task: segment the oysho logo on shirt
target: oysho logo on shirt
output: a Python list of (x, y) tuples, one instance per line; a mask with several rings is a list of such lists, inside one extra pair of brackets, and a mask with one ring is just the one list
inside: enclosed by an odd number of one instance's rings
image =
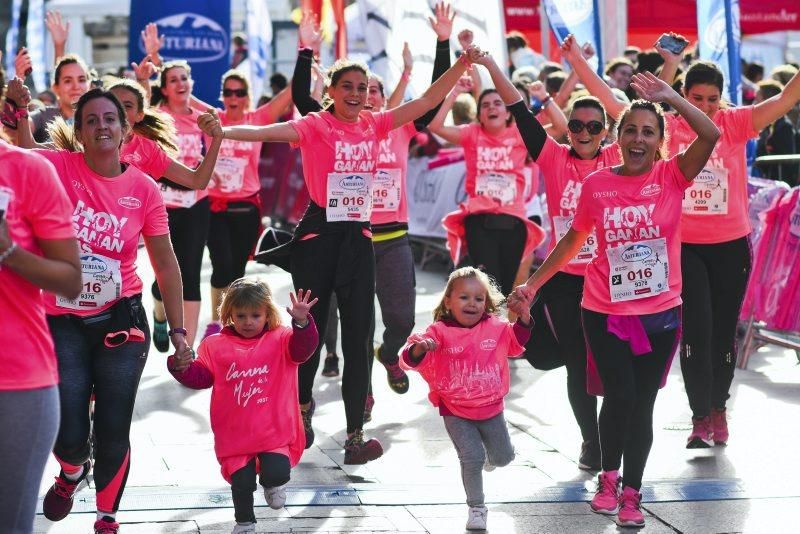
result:
[(613, 198), (618, 196), (618, 192), (616, 191), (600, 191), (599, 192), (595, 192), (592, 196), (596, 199), (601, 198)]
[(660, 194), (662, 190), (661, 186), (658, 184), (650, 184), (642, 188), (640, 192), (641, 195), (646, 197), (655, 196)]
[(486, 339), (482, 341), (481, 341), (479, 345), (481, 349), (482, 350), (494, 350), (497, 346), (497, 341), (493, 339)]
[(118, 204), (121, 206), (132, 209), (136, 209), (140, 208), (142, 204), (140, 200), (134, 197), (129, 196), (125, 196), (118, 199)]
[(461, 346), (455, 346), (453, 347), (449, 347), (442, 349), (443, 353), (448, 354), (459, 354), (463, 352), (465, 347)]

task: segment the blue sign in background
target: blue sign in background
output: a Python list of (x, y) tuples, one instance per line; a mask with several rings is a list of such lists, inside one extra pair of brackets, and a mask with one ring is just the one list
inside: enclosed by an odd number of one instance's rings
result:
[(720, 67), (724, 75), (724, 87), (723, 96), (727, 93), (730, 102), (738, 105), (741, 101), (741, 85), (740, 44), (741, 38), (740, 23), (739, 0), (698, 0), (697, 9), (699, 36), (699, 55), (701, 59), (712, 61)]
[(230, 68), (229, 52), (230, 48), (230, 0), (172, 0), (168, 2), (148, 0), (131, 0), (130, 20), (129, 61), (141, 61), (145, 54), (144, 44), (140, 36), (142, 31), (148, 23), (155, 22), (158, 27), (159, 35), (165, 35), (165, 41), (160, 53), (164, 61), (183, 59), (190, 63), (194, 84), (193, 95), (210, 104), (218, 104), (222, 74)]
[(598, 0), (544, 0), (543, 4), (551, 28), (560, 44), (570, 34), (575, 35), (576, 43), (581, 46), (588, 41), (595, 48), (598, 74), (602, 76), (604, 63), (600, 28)]

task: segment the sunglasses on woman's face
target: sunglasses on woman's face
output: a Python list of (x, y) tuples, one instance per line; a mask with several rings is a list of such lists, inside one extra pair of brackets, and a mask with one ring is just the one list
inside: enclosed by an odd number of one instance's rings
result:
[(244, 98), (248, 95), (248, 91), (244, 88), (236, 89), (225, 88), (222, 92), (223, 97), (230, 97), (235, 96), (240, 98)]
[(601, 133), (605, 126), (601, 122), (592, 120), (585, 123), (577, 119), (573, 119), (568, 121), (568, 128), (572, 133), (577, 134), (581, 133), (585, 128), (589, 134), (594, 135)]

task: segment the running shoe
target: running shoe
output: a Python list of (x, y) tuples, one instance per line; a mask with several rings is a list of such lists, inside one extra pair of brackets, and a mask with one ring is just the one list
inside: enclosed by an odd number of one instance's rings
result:
[(711, 411), (711, 418), (714, 443), (717, 445), (726, 445), (729, 438), (726, 409), (724, 408), (720, 410), (715, 408)]
[(375, 403), (374, 396), (368, 393), (367, 399), (365, 405), (364, 413), (364, 417), (363, 421), (366, 423), (372, 421), (372, 410)]
[(382, 446), (378, 440), (372, 439), (365, 441), (362, 428), (354, 432), (353, 436), (347, 439), (344, 446), (344, 464), (351, 465), (360, 465), (376, 459), (382, 456), (383, 452)]
[(153, 320), (154, 325), (152, 339), (154, 345), (159, 352), (165, 353), (169, 350), (170, 342), (168, 334), (167, 321), (158, 321), (154, 315)]
[(212, 322), (207, 325), (203, 338), (204, 339), (212, 335), (220, 333), (222, 328), (220, 323)]
[(466, 530), (475, 531), (486, 530), (487, 524), (488, 509), (484, 506), (475, 506), (473, 507), (469, 507), (468, 518), (466, 525)]
[(626, 527), (643, 527), (646, 522), (640, 508), (641, 494), (636, 490), (630, 487), (625, 486), (619, 500), (619, 509), (616, 522), (619, 526)]
[(315, 401), (312, 396), (308, 410), (301, 410), (301, 415), (303, 422), (306, 443), (305, 448), (306, 449), (310, 448), (314, 442), (315, 436), (312, 425), (312, 420), (315, 410)]
[(618, 473), (601, 472), (598, 477), (598, 488), (595, 495), (590, 504), (592, 510), (596, 513), (607, 515), (612, 515), (617, 513), (619, 508), (619, 478)]
[(256, 523), (247, 523), (243, 524), (237, 523), (232, 530), (231, 534), (256, 534)]
[(74, 495), (82, 488), (91, 468), (91, 464), (88, 460), (83, 466), (83, 472), (78, 480), (74, 481), (67, 479), (63, 470), (60, 473), (55, 479), (55, 483), (46, 493), (43, 503), (43, 512), (46, 518), (55, 522), (64, 519), (71, 511), (73, 504)]
[(118, 534), (120, 526), (113, 518), (105, 515), (102, 519), (97, 520), (94, 524), (94, 534)]
[(693, 429), (690, 435), (687, 439), (686, 449), (710, 448), (714, 443), (714, 433), (712, 427), (712, 422), (710, 416), (699, 418), (692, 418)]
[(396, 357), (394, 363), (388, 363), (383, 361), (380, 355), (381, 346), (375, 349), (375, 358), (385, 367), (387, 374), (387, 380), (390, 387), (393, 391), (399, 394), (403, 394), (407, 392), (409, 388), (409, 380), (407, 375), (403, 369), (399, 366), (399, 357)]
[(324, 361), (323, 369), (321, 374), (325, 377), (335, 377), (340, 374), (337, 355), (329, 352)]
[(285, 486), (278, 486), (276, 487), (265, 487), (264, 490), (265, 498), (268, 505), (273, 509), (278, 510), (284, 507), (286, 502), (286, 495)]
[(582, 443), (581, 451), (578, 463), (579, 469), (593, 471), (599, 471), (601, 468), (601, 453), (599, 444), (595, 441), (589, 441), (587, 440)]

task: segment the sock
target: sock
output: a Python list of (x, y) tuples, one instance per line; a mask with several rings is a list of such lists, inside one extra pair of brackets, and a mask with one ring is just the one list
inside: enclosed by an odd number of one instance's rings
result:
[[(80, 466), (77, 471), (70, 473), (64, 471), (64, 475), (66, 479), (72, 482), (74, 482), (80, 479), (84, 472), (84, 467)], [(62, 470), (63, 472), (63, 468), (62, 466)]]
[(97, 511), (97, 520), (109, 520), (112, 522), (116, 521), (115, 520), (116, 512), (111, 513), (109, 512), (105, 512), (98, 510)]

